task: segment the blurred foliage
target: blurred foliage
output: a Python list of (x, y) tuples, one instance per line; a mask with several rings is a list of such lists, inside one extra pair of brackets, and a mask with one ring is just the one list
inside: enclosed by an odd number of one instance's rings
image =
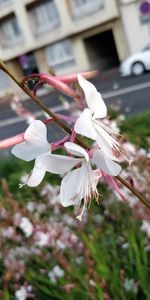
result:
[[(22, 240), (14, 241), (7, 239), (0, 251), (0, 299), (5, 300), (15, 300), (15, 291), (26, 282), (33, 287), (33, 297), (28, 297), (27, 300), (33, 299), (38, 300), (125, 300), (150, 300), (150, 287), (149, 283), (150, 273), (150, 262), (149, 242), (148, 238), (141, 230), (141, 222), (135, 219), (130, 208), (123, 203), (116, 201), (116, 199), (109, 191), (105, 184), (101, 183), (100, 190), (103, 200), (99, 206), (93, 202), (88, 214), (87, 220), (81, 223), (74, 219), (76, 226), (68, 225), (69, 229), (77, 235), (78, 239), (78, 243), (82, 243), (82, 249), (79, 254), (73, 247), (56, 250), (50, 246), (41, 248), (39, 253), (30, 256), (30, 258), (24, 258), (26, 266), (25, 271), (20, 280), (16, 282), (5, 266), (2, 254), (9, 249), (14, 249), (22, 246), (27, 247), (33, 245), (32, 236), (27, 239), (22, 235)], [(16, 201), (19, 205), (20, 209), (25, 206), (28, 202), (41, 203), (46, 203), (45, 199), (40, 192), (42, 186), (47, 182), (53, 185), (59, 184), (61, 179), (57, 176), (51, 174), (47, 174), (43, 183), (37, 188), (30, 188), (26, 187), (19, 189), (18, 184), (22, 175), (31, 171), (33, 163), (27, 163), (14, 158), (0, 162), (0, 179), (5, 178), (8, 183), (8, 189), (12, 196), (11, 201)], [(150, 132), (150, 112), (139, 116), (131, 117), (122, 122), (121, 129), (122, 133), (126, 133), (131, 141), (148, 149)], [(42, 224), (52, 224), (58, 220), (61, 222), (64, 215), (69, 219), (73, 213), (71, 208), (60, 208), (55, 211), (55, 207), (51, 209), (47, 207), (45, 212), (41, 215), (34, 212), (28, 216), (34, 225), (38, 220)], [(48, 273), (58, 264), (64, 271), (64, 276), (58, 278), (55, 283), (49, 278)], [(10, 204), (7, 200), (8, 196), (3, 189), (0, 189), (0, 204), (9, 210)], [(5, 227), (13, 225), (7, 221)], [(0, 217), (0, 226), (4, 225)], [(48, 222), (52, 219), (52, 223)], [(62, 229), (64, 225), (62, 221)]]
[[(78, 233), (85, 246), (85, 248), (80, 265), (77, 264), (77, 258), (76, 253), (65, 252), (64, 255), (70, 267), (70, 272), (66, 272), (65, 278), (58, 280), (57, 284), (51, 284), (46, 275), (39, 274), (38, 269), (43, 268), (49, 269), (54, 258), (52, 257), (49, 266), (39, 259), (34, 258), (28, 265), (28, 270), (26, 274), (26, 278), (32, 285), (36, 287), (36, 300), (46, 300), (48, 296), (51, 299), (70, 299), (74, 300), (78, 299), (89, 300), (98, 300), (106, 299), (105, 293), (112, 299), (119, 300), (124, 299), (138, 299), (140, 300), (149, 299), (150, 294), (149, 277), (150, 274), (147, 263), (149, 254), (144, 251), (145, 238), (141, 232), (138, 222), (133, 221), (130, 211), (121, 204), (117, 205), (111, 207), (115, 212), (113, 220), (105, 218), (105, 224), (101, 226), (95, 225), (92, 217), (86, 228), (78, 230)], [(138, 289), (137, 295), (132, 288), (128, 291), (125, 290), (124, 285), (125, 278), (133, 279)], [(76, 287), (71, 290), (68, 294), (64, 292), (63, 287), (69, 282), (73, 282)], [(128, 249), (123, 249), (122, 245), (128, 242)]]
[(121, 123), (120, 128), (122, 133), (127, 135), (130, 141), (140, 147), (142, 147), (148, 150), (150, 147), (150, 112), (147, 112), (142, 114), (130, 117), (128, 117)]
[(110, 120), (115, 120), (119, 115), (119, 114), (118, 110), (115, 110), (109, 107), (108, 110), (108, 115)]
[[(21, 281), (32, 285), (34, 294), (36, 300), (45, 300), (49, 299), (60, 300), (74, 300), (78, 299), (82, 300), (107, 300), (112, 299), (119, 300), (150, 299), (150, 287), (149, 285), (150, 271), (149, 261), (150, 255), (145, 249), (148, 243), (148, 239), (140, 230), (141, 223), (133, 218), (131, 209), (122, 203), (114, 201), (111, 201), (107, 207), (103, 198), (103, 203), (99, 206), (93, 203), (88, 215), (87, 223), (78, 225), (77, 228), (73, 229), (84, 246), (83, 251), (79, 254), (72, 250), (67, 248), (56, 253), (51, 247), (42, 248), (42, 254), (31, 256), (26, 263), (26, 270)], [(43, 199), (39, 193), (39, 189), (32, 189), (26, 188), (16, 191), (16, 184), (24, 170), (25, 162), (15, 160), (10, 163), (1, 163), (1, 177), (5, 176), (10, 184), (10, 191), (17, 196), (22, 207), (23, 201), (27, 202), (31, 200), (37, 202)], [(0, 275), (0, 288), (3, 300), (15, 300), (14, 293), (14, 284), (11, 279), (7, 287), (4, 279), (6, 276), (2, 260), (1, 262)], [(48, 273), (55, 265), (59, 265), (64, 269), (65, 273), (64, 277), (59, 278), (55, 283), (51, 282)], [(54, 184), (58, 183), (58, 177), (53, 175), (45, 178)], [(101, 185), (101, 193), (107, 200), (108, 196), (105, 185)], [(53, 211), (48, 211), (46, 217), (44, 214), (43, 221), (48, 221), (51, 215), (53, 215)], [(9, 240), (7, 247), (13, 248), (21, 243), (14, 243)], [(70, 208), (61, 210), (60, 218), (62, 218), (62, 214), (68, 215)], [(65, 287), (71, 283), (73, 287), (67, 290)], [(127, 288), (124, 287), (127, 280)], [(8, 168), (3, 166), (8, 164)]]

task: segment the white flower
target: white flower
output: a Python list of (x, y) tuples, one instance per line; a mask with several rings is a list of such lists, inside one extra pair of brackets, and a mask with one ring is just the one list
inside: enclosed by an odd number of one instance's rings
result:
[(15, 292), (15, 296), (17, 300), (26, 300), (28, 295), (27, 296), (27, 292), (25, 288), (25, 287), (22, 286), (20, 289)]
[(143, 220), (142, 223), (141, 230), (146, 233), (149, 238), (150, 238), (150, 222), (146, 220)]
[(78, 207), (80, 206), (82, 199), (84, 199), (84, 203), (82, 211), (78, 218), (81, 219), (84, 209), (90, 204), (92, 197), (96, 197), (96, 199), (98, 199), (98, 195), (97, 186), (98, 179), (101, 175), (100, 171), (98, 177), (96, 172), (92, 170), (91, 164), (89, 160), (89, 156), (87, 152), (81, 147), (80, 146), (70, 142), (66, 142), (64, 145), (68, 152), (69, 152), (74, 155), (78, 155), (80, 157), (79, 162), (81, 165), (80, 167), (74, 170), (69, 172), (62, 180), (60, 188), (60, 201), (62, 205), (66, 207), (74, 204)]
[(54, 274), (55, 272), (56, 277), (63, 277), (64, 275), (64, 270), (62, 268), (61, 269), (59, 265), (56, 265), (53, 269)]
[(38, 231), (35, 235), (35, 240), (36, 240), (35, 244), (40, 247), (44, 247), (48, 245), (49, 241), (49, 234), (47, 233), (41, 232), (43, 231)]
[(133, 291), (136, 295), (138, 291), (138, 285), (134, 280), (134, 279), (125, 278), (124, 285), (123, 283), (124, 289), (128, 292)]
[(26, 208), (31, 214), (35, 209), (36, 207), (36, 204), (33, 202), (31, 201), (27, 203)]
[(63, 206), (69, 206), (75, 204), (78, 208), (81, 204), (82, 199), (84, 199), (83, 209), (78, 217), (80, 221), (86, 206), (87, 208), (90, 204), (93, 197), (98, 201), (99, 196), (97, 189), (97, 184), (99, 179), (102, 175), (100, 169), (104, 172), (111, 175), (117, 175), (121, 172), (121, 167), (116, 163), (111, 160), (107, 157), (106, 158), (101, 150), (96, 150), (93, 156), (92, 162), (96, 164), (100, 170), (98, 170), (93, 171), (91, 165), (88, 153), (80, 146), (70, 142), (66, 142), (64, 145), (68, 152), (74, 155), (79, 155), (80, 159), (81, 166), (74, 170), (69, 172), (63, 179), (61, 183), (60, 192), (60, 200)]
[(42, 121), (38, 120), (34, 120), (29, 126), (25, 132), (24, 137), (25, 141), (13, 147), (12, 152), (15, 156), (21, 159), (26, 161), (30, 161), (34, 159), (44, 153), (51, 151), (50, 146), (47, 140), (47, 130), (45, 125)]
[(116, 158), (120, 157), (121, 153), (125, 155), (125, 151), (121, 144), (114, 139), (111, 135), (114, 135), (114, 132), (102, 122), (99, 119), (105, 118), (107, 114), (107, 109), (105, 104), (101, 96), (101, 95), (96, 89), (94, 85), (85, 79), (79, 74), (78, 76), (78, 80), (79, 84), (83, 90), (84, 92), (85, 98), (88, 108), (85, 108), (84, 110), (78, 119), (76, 123), (74, 128), (75, 132), (82, 135), (92, 139), (96, 141), (101, 150), (108, 156), (116, 160)]
[[(89, 206), (93, 197), (98, 201), (97, 183), (99, 179), (102, 175), (101, 171), (105, 172), (106, 174), (115, 176), (119, 174), (121, 170), (121, 167), (107, 156), (104, 155), (103, 151), (99, 149), (95, 151), (92, 159), (90, 163), (89, 156), (85, 149), (74, 143), (68, 142), (64, 144), (67, 151), (79, 158), (54, 154), (51, 153), (49, 144), (46, 137), (46, 126), (40, 121), (34, 121), (28, 128), (25, 133), (25, 142), (17, 145), (12, 149), (12, 153), (18, 157), (27, 161), (35, 159), (35, 164), (31, 174), (27, 180), (26, 184), (31, 187), (36, 186), (41, 182), (46, 172), (50, 172), (56, 174), (63, 174), (70, 171), (63, 179), (61, 183), (60, 192), (60, 200), (63, 206), (67, 206), (75, 204), (78, 208), (80, 205), (83, 198), (84, 202), (82, 211), (78, 218), (81, 219), (83, 212), (87, 206)], [(91, 166), (91, 162), (93, 163), (97, 166), (99, 170), (93, 171)], [(71, 172), (70, 170), (74, 167), (78, 165), (81, 166)]]
[(59, 155), (51, 154), (51, 149), (49, 144), (47, 140), (47, 129), (44, 123), (39, 120), (34, 120), (31, 124), (27, 129), (24, 136), (25, 141), (13, 147), (12, 152), (15, 156), (21, 159), (26, 161), (30, 161), (35, 159), (35, 164), (31, 174), (25, 184), (31, 187), (34, 187), (41, 183), (45, 175), (46, 171), (56, 174), (62, 174), (68, 171), (76, 165), (80, 161), (76, 158)]
[(31, 236), (33, 232), (33, 226), (29, 219), (26, 217), (22, 217), (20, 222), (19, 226), (27, 238)]
[(63, 269), (59, 267), (61, 266), (57, 265), (52, 269), (53, 270), (48, 273), (48, 277), (50, 278), (53, 283), (54, 283), (58, 280), (56, 279), (59, 278), (63, 277), (65, 273)]

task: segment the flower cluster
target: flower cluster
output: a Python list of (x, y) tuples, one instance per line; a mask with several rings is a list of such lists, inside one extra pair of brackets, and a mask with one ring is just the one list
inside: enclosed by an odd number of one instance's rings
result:
[[(89, 288), (94, 294), (93, 290), (99, 283), (104, 294), (109, 294), (108, 290), (110, 286), (96, 268), (99, 250), (100, 249), (109, 255), (111, 250), (106, 251), (106, 243), (112, 240), (112, 244), (117, 243), (117, 249), (120, 257), (125, 256), (124, 267), (121, 261), (121, 279), (123, 288), (129, 293), (131, 289), (136, 294), (139, 288), (139, 281), (131, 272), (131, 266), (127, 259), (128, 255), (128, 247), (131, 253), (131, 242), (129, 238), (125, 233), (129, 232), (128, 226), (132, 228), (131, 224), (135, 224), (135, 228), (138, 228), (136, 238), (141, 234), (139, 225), (136, 219), (130, 218), (130, 224), (126, 216), (130, 217), (127, 206), (123, 206), (125, 211), (122, 214), (126, 213), (124, 222), (120, 222), (121, 217), (118, 218), (116, 214), (121, 213), (120, 204), (116, 210), (116, 204), (111, 192), (106, 198), (106, 201), (103, 202), (103, 206), (96, 210), (89, 212), (89, 218), (85, 220), (85, 213), (82, 223), (78, 223), (69, 209), (62, 217), (62, 207), (59, 203), (59, 186), (53, 186), (48, 183), (45, 183), (36, 189), (36, 194), (30, 190), (23, 208), (22, 203), (18, 203), (11, 193), (4, 196), (4, 201), (1, 201), (0, 220), (0, 256), (3, 261), (3, 267), (2, 286), (9, 285), (11, 296), (18, 300), (37, 299), (36, 293), (39, 288), (54, 285), (54, 289), (60, 292), (59, 288), (68, 292), (72, 300), (72, 289), (78, 288), (78, 284), (76, 280), (76, 270), (80, 272), (83, 281), (88, 281)], [(140, 219), (142, 222), (141, 230), (145, 232), (149, 238), (149, 215), (145, 208), (137, 204), (131, 208), (136, 218)], [(143, 172), (144, 182), (142, 186), (143, 190), (148, 192), (149, 180), (148, 173)], [(150, 245), (147, 237), (143, 235), (144, 249), (144, 253), (150, 250)], [(134, 156), (137, 152), (137, 159), (146, 162), (146, 155), (141, 154), (135, 149)], [(95, 258), (95, 263), (92, 259), (92, 249), (98, 252)], [(104, 264), (104, 267), (109, 269), (107, 260), (104, 262), (100, 260), (100, 266)], [(137, 164), (136, 172), (142, 171)], [(19, 191), (21, 200), (23, 195), (23, 191)], [(102, 236), (104, 239), (104, 244), (100, 243)], [(35, 279), (31, 276), (34, 271)], [(89, 271), (86, 272), (85, 263)], [(139, 180), (134, 183), (139, 185)], [(22, 176), (21, 181), (26, 180)], [(114, 228), (118, 228), (117, 234)], [(96, 245), (95, 239), (99, 239)], [(129, 274), (127, 271), (127, 265), (129, 268)], [(2, 300), (4, 295), (0, 293)], [(116, 261), (112, 263), (115, 266)], [(41, 277), (43, 281), (41, 286)], [(129, 200), (131, 195), (128, 195)]]
[[(26, 161), (35, 160), (35, 165), (25, 184), (31, 187), (34, 187), (41, 183), (46, 172), (63, 175), (66, 174), (62, 180), (60, 188), (60, 203), (64, 206), (74, 205), (80, 209), (77, 217), (80, 221), (84, 211), (90, 205), (92, 198), (95, 198), (98, 203), (99, 201), (99, 194), (97, 188), (97, 184), (102, 176), (117, 176), (121, 171), (121, 167), (117, 162), (126, 157), (126, 152), (121, 143), (114, 138), (115, 134), (111, 128), (105, 125), (102, 119), (104, 119), (107, 115), (107, 109), (100, 93), (96, 90), (95, 86), (79, 74), (77, 77), (85, 99), (86, 105), (79, 117), (71, 118), (74, 124), (70, 135), (63, 139), (52, 144), (49, 144), (47, 137), (47, 129), (45, 124), (39, 120), (34, 120), (27, 129), (24, 135), (24, 141), (13, 147), (12, 152), (15, 156)], [(85, 148), (75, 142), (79, 140), (75, 136), (79, 134), (90, 139), (94, 142), (94, 146)], [(63, 148), (67, 155), (56, 154), (55, 149)], [(83, 206), (81, 210), (80, 208), (82, 200), (83, 198)]]

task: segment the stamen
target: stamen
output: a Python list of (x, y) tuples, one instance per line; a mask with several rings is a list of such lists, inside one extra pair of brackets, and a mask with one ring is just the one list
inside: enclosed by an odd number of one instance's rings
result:
[(79, 194), (82, 195), (82, 191), (84, 191), (84, 197), (83, 201), (84, 201), (81, 213), (77, 216), (77, 219), (81, 221), (83, 213), (84, 213), (86, 207), (87, 208), (89, 209), (93, 198), (95, 198), (97, 203), (99, 203), (99, 194), (97, 188), (97, 184), (99, 179), (102, 175), (100, 171), (99, 173), (99, 170), (93, 171), (89, 162), (83, 162), (81, 168), (81, 178), (84, 178), (84, 181), (80, 180), (82, 181), (82, 185), (80, 187)]

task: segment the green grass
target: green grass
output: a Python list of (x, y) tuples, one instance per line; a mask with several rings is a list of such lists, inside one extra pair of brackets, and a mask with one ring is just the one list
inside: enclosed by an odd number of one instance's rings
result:
[(130, 141), (140, 147), (142, 147), (148, 150), (150, 147), (150, 112), (146, 112), (146, 113), (130, 117), (126, 118), (125, 121), (123, 121), (120, 127), (122, 134), (126, 134)]

